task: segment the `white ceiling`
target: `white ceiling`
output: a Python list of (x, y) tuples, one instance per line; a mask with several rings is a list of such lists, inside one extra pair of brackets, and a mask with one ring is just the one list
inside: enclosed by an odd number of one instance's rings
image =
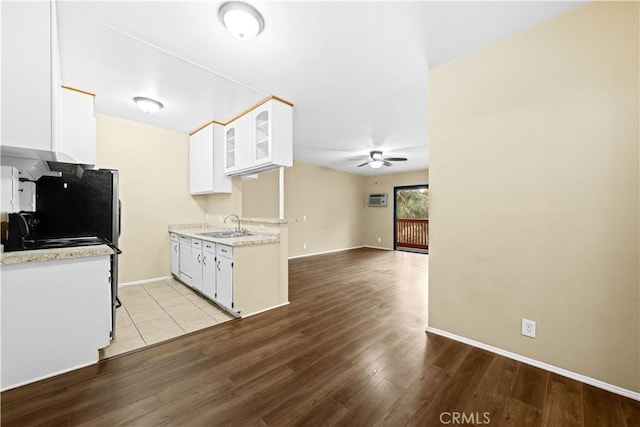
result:
[[(58, 0), (58, 12), (63, 84), (96, 93), (96, 111), (187, 133), (212, 120), (226, 121), (269, 95), (276, 95), (294, 103), (294, 159), (349, 172), (367, 175), (418, 170), (428, 168), (428, 125), (427, 120), (428, 70), (457, 57), (583, 5), (584, 1), (554, 2), (417, 2), (268, 2), (250, 1), (265, 18), (265, 31), (252, 41), (237, 41), (223, 28), (216, 16), (220, 1), (194, 2), (147, 1), (143, 2), (83, 2)], [(376, 170), (367, 167), (357, 168), (358, 162), (345, 159), (368, 153), (372, 149), (410, 160)], [(166, 107), (154, 116), (138, 111), (131, 99), (135, 96), (147, 96), (161, 101)]]

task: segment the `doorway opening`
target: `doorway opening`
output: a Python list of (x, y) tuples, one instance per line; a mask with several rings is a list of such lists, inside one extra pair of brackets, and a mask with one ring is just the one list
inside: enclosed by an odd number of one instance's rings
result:
[(428, 194), (428, 185), (424, 184), (422, 185), (402, 186), (394, 187), (394, 249), (428, 254), (429, 245)]

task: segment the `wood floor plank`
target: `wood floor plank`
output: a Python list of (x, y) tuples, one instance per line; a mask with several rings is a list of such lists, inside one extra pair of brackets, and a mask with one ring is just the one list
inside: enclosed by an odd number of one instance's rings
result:
[(509, 396), (513, 387), (518, 370), (518, 362), (495, 354), (482, 380), (475, 392), (472, 398), (468, 403), (463, 412), (469, 414), (481, 414), (480, 419), (485, 420), (485, 419), (498, 421), (502, 419), (504, 410)]
[(524, 426), (531, 427), (538, 427), (542, 425), (542, 411), (541, 409), (525, 403), (520, 400), (512, 398), (508, 398), (503, 409), (501, 418), (499, 419), (497, 424), (501, 427), (520, 427)]
[(329, 397), (325, 397), (317, 404), (305, 411), (302, 416), (295, 418), (294, 416), (283, 424), (283, 426), (325, 426), (334, 425), (340, 418), (344, 417), (348, 410), (338, 403)]
[(549, 376), (548, 372), (530, 365), (520, 364), (511, 393), (511, 397), (537, 409), (542, 410), (546, 395)]
[(576, 381), (551, 373), (549, 377), (547, 395), (544, 404), (542, 418), (542, 425), (552, 427), (563, 427), (584, 426), (583, 410), (582, 385)]
[(624, 397), (620, 397), (621, 406), (622, 406), (624, 420), (627, 427), (635, 427), (640, 426), (640, 401), (636, 401), (629, 398)]
[(451, 413), (462, 413), (472, 399), (475, 392), (491, 362), (493, 355), (483, 350), (472, 348), (466, 355), (462, 361), (452, 372), (450, 376), (433, 399), (419, 411), (415, 414), (410, 425), (439, 425), (442, 413), (446, 412)]
[(619, 396), (617, 396), (587, 384), (582, 384), (583, 407), (584, 413), (583, 412), (584, 427), (613, 426), (621, 426), (625, 425), (625, 421), (623, 415), (622, 405)]
[(638, 403), (457, 342), (424, 332), (427, 321), (427, 256), (365, 248), (289, 261), (290, 305), (261, 314), (225, 323), (103, 361), (92, 366), (1, 393), (1, 426), (204, 426), (247, 426), (256, 427), (354, 425), (378, 426), (431, 425), (445, 424), (438, 418), (443, 411), (476, 415), (474, 422), (484, 421), (483, 412), (490, 412), (491, 425), (504, 426), (578, 425), (583, 426), (613, 424), (640, 426), (640, 407)]

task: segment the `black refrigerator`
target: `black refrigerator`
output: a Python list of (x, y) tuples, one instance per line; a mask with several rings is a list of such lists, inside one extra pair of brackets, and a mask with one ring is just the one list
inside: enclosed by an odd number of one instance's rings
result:
[(110, 277), (112, 308), (111, 338), (115, 333), (115, 309), (121, 305), (118, 298), (118, 254), (122, 251), (118, 249), (119, 237), (121, 233), (121, 205), (118, 192), (119, 174), (117, 170), (105, 169), (84, 170), (82, 174), (64, 173), (59, 177), (42, 177), (36, 183), (36, 213), (39, 223), (36, 233), (35, 239), (47, 239), (93, 237), (101, 239), (115, 250), (111, 258), (111, 273)]

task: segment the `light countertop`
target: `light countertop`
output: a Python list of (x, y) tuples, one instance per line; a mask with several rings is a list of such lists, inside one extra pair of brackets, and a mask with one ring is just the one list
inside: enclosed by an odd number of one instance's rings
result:
[(200, 235), (203, 233), (222, 231), (227, 231), (231, 229), (227, 228), (213, 227), (203, 224), (199, 225), (191, 224), (186, 225), (169, 225), (169, 232), (189, 237), (231, 246), (242, 246), (266, 244), (276, 243), (280, 243), (280, 237), (278, 233), (271, 233), (263, 231), (249, 230), (252, 234), (247, 236), (226, 238), (217, 238)]
[(62, 248), (31, 250), (8, 252), (2, 253), (0, 257), (0, 265), (7, 265), (25, 263), (57, 260), (77, 258), (112, 255), (113, 251), (108, 245), (96, 245), (94, 246), (86, 246)]

